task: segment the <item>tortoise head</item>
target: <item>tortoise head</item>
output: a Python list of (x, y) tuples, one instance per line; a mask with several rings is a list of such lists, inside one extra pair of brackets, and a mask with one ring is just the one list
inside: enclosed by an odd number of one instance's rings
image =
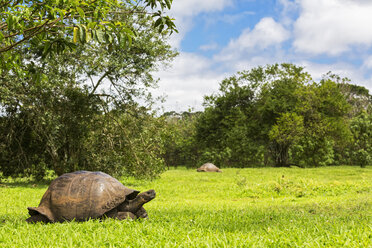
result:
[(138, 198), (144, 203), (146, 203), (150, 201), (155, 198), (156, 194), (154, 190), (151, 189), (151, 190), (146, 191), (139, 194), (138, 194), (136, 198)]
[(150, 201), (155, 198), (156, 194), (154, 190), (149, 190), (139, 194), (133, 199), (128, 199), (118, 206), (118, 210), (121, 211), (125, 212), (125, 211), (133, 213), (135, 213), (140, 209), (141, 209), (144, 204)]

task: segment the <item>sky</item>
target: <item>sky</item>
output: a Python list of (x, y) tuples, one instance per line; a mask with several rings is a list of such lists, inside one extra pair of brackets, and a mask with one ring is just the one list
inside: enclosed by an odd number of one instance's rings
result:
[(203, 110), (203, 97), (217, 92), (221, 81), (239, 71), (246, 70), (259, 66), (278, 63), (293, 63), (306, 69), (316, 82), (325, 74), (330, 71), (340, 76), (351, 79), (351, 83), (363, 86), (372, 91), (372, 0), (173, 0), (172, 10), (166, 13), (174, 18), (179, 34), (172, 34), (168, 42), (179, 51), (179, 56), (172, 62), (172, 66), (168, 68), (162, 68), (154, 75), (160, 79), (159, 86), (154, 92), (154, 96), (165, 96), (164, 111), (198, 111)]

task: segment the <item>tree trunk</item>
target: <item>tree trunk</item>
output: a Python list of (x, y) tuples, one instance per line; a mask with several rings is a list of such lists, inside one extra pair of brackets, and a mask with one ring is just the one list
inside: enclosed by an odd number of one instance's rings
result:
[(281, 144), (274, 142), (270, 145), (270, 151), (274, 161), (275, 161), (275, 167), (289, 167), (289, 145), (287, 144)]

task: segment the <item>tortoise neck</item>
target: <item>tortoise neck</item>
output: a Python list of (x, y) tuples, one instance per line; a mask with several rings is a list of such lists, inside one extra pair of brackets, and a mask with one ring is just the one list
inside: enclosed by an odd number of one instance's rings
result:
[(140, 209), (146, 202), (145, 201), (142, 197), (139, 196), (132, 200), (130, 200), (129, 199), (128, 204), (125, 205), (123, 210), (121, 211), (126, 211), (133, 212), (133, 213)]

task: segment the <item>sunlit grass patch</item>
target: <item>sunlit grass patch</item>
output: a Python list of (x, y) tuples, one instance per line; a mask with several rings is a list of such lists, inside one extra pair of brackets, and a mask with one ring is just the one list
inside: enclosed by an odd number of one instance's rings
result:
[(37, 206), (48, 184), (4, 184), (0, 186), (1, 201), (0, 206), (0, 247), (372, 247), (372, 241), (372, 168), (361, 169), (356, 167), (331, 167), (312, 169), (287, 168), (235, 169), (224, 169), (222, 173), (200, 173), (182, 168), (170, 170), (163, 174), (160, 179), (153, 181), (139, 181), (132, 179), (122, 179), (123, 184), (142, 191), (154, 188), (158, 196), (152, 201), (145, 205), (150, 218), (143, 221), (120, 221), (114, 220), (62, 223), (42, 225), (27, 224), (24, 220), (28, 217), (26, 206)]

